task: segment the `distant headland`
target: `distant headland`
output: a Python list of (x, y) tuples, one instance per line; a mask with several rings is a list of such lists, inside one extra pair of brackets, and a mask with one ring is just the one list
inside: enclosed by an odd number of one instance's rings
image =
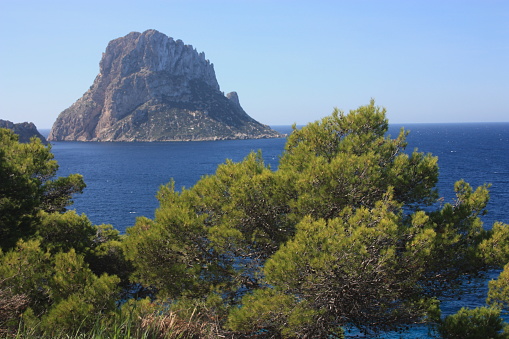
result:
[(28, 143), (32, 137), (36, 137), (40, 139), (44, 145), (48, 143), (44, 136), (40, 134), (36, 127), (34, 123), (30, 122), (16, 123), (9, 121), (0, 119), (0, 128), (6, 128), (11, 130), (19, 136), (19, 142)]
[(215, 75), (213, 64), (191, 46), (167, 36), (155, 30), (148, 30), (142, 33), (134, 32), (110, 42), (100, 62), (100, 72), (87, 92), (67, 109), (61, 112), (54, 124), (48, 137), (48, 141), (179, 141), (266, 138), (282, 137), (279, 133), (251, 118), (241, 107), (237, 93), (232, 92), (225, 95), (221, 91)]

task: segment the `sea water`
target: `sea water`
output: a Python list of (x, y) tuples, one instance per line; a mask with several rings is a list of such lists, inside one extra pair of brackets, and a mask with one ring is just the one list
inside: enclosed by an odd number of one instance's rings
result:
[[(152, 218), (158, 205), (156, 194), (160, 186), (174, 180), (176, 189), (193, 186), (202, 176), (214, 173), (217, 167), (228, 159), (239, 162), (251, 152), (261, 150), (265, 163), (276, 169), (279, 158), (284, 149), (285, 139), (271, 139), (182, 142), (120, 143), (74, 142), (52, 142), (52, 150), (60, 166), (58, 174), (63, 176), (73, 173), (82, 173), (87, 186), (83, 194), (76, 196), (73, 208), (79, 213), (85, 213), (94, 224), (111, 224), (122, 232), (134, 224), (137, 217), (142, 216)], [(487, 183), (491, 184), (488, 214), (482, 218), (487, 229), (496, 221), (509, 223), (509, 123), (463, 123), (459, 124), (420, 124), (390, 125), (389, 133), (395, 138), (402, 127), (409, 130), (407, 152), (411, 152), (416, 148), (420, 151), (438, 156), (439, 172), (438, 191), (445, 202), (452, 202), (455, 196), (453, 189), (454, 182), (463, 179), (474, 187)], [(460, 300), (449, 300), (444, 306), (444, 313), (456, 312), (460, 307), (473, 307), (482, 306), (485, 296), (482, 291), (464, 295)], [(408, 332), (386, 334), (386, 338), (404, 338), (427, 337), (427, 328), (417, 327)], [(291, 133), (291, 126), (272, 126), (281, 133)], [(496, 278), (497, 272), (491, 272), (491, 278)], [(481, 284), (485, 288), (487, 280)]]
[[(127, 227), (134, 225), (137, 216), (153, 217), (158, 204), (155, 196), (160, 186), (169, 183), (173, 178), (176, 189), (193, 186), (202, 176), (214, 173), (218, 165), (224, 163), (227, 158), (239, 162), (251, 152), (261, 150), (265, 163), (276, 169), (286, 139), (273, 139), (208, 141), (188, 142), (113, 143), (83, 142), (52, 142), (52, 150), (60, 166), (58, 174), (63, 176), (73, 173), (83, 174), (87, 187), (82, 195), (76, 195), (73, 207), (79, 213), (84, 213), (96, 224), (107, 223), (124, 232)], [(446, 202), (454, 198), (453, 186), (455, 181), (463, 178), (474, 187), (491, 182), (489, 212), (483, 219), (488, 227), (496, 220), (509, 223), (509, 123), (471, 123), (467, 124), (422, 124), (390, 125), (389, 135), (396, 137), (401, 127), (409, 130), (407, 152), (411, 152), (416, 148), (420, 151), (438, 156), (440, 173), (438, 185), (439, 192)], [(274, 126), (279, 132), (291, 133), (291, 126)]]

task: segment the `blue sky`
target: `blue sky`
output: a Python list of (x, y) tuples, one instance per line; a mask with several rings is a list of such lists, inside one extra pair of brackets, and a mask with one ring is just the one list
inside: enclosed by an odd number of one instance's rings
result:
[(248, 114), (260, 122), (273, 125), (304, 124), (330, 114), (334, 107), (347, 111), (368, 103), (373, 97), (378, 105), (387, 107), (389, 121), (393, 123), (509, 121), (509, 0), (472, 0), (330, 1), (267, 1), (263, 0), (111, 1), (0, 0), (0, 118), (17, 122), (32, 121), (40, 128), (50, 128), (60, 112), (67, 108), (89, 88), (99, 70), (99, 61), (109, 41), (135, 31), (154, 29), (193, 46), (214, 64), (218, 81), (223, 92), (237, 91), (242, 105)]

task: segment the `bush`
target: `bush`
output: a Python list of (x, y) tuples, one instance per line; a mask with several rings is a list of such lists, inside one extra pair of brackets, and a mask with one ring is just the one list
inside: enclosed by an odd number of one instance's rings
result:
[(509, 338), (509, 333), (502, 331), (505, 325), (500, 315), (500, 309), (496, 308), (480, 307), (473, 309), (463, 308), (455, 314), (445, 317), (438, 326), (438, 333), (445, 339), (504, 339)]

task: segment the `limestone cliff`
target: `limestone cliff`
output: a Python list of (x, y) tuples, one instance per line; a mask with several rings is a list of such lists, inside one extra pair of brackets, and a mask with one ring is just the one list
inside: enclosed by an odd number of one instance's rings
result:
[(54, 124), (48, 138), (51, 141), (173, 141), (281, 137), (278, 133), (248, 116), (240, 105), (237, 94), (233, 92), (225, 96), (220, 90), (213, 66), (205, 57), (204, 53), (198, 53), (191, 45), (186, 45), (180, 40), (175, 40), (155, 30), (149, 30), (142, 33), (134, 32), (110, 42), (100, 62), (100, 71), (90, 89), (72, 105), (61, 113)]
[(9, 121), (0, 119), (0, 128), (6, 128), (11, 130), (19, 136), (19, 142), (28, 143), (32, 137), (37, 137), (41, 140), (43, 144), (47, 144), (46, 139), (39, 132), (36, 127), (34, 123), (30, 122), (16, 123)]

